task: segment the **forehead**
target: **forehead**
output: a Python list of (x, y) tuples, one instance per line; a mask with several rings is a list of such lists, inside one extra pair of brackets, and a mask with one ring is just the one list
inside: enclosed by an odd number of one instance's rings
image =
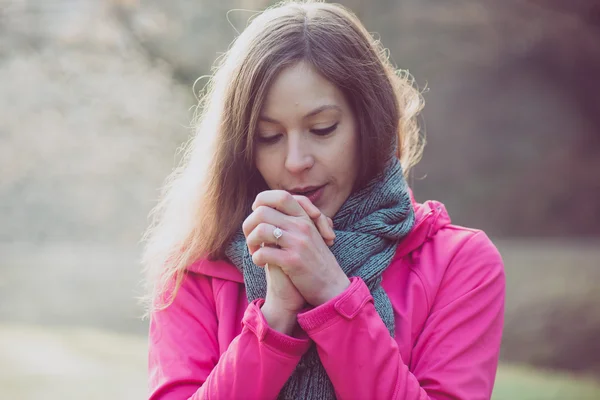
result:
[(304, 62), (301, 62), (282, 70), (273, 81), (268, 91), (262, 113), (272, 118), (281, 117), (291, 112), (298, 113), (307, 113), (320, 106), (325, 105), (336, 105), (343, 109), (345, 105), (344, 97), (342, 93), (336, 86), (321, 75), (310, 65)]

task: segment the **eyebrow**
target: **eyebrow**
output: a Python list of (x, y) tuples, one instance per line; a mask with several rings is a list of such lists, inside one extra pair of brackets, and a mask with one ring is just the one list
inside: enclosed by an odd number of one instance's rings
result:
[[(326, 104), (318, 107), (307, 114), (302, 118), (306, 119), (312, 117), (324, 111), (332, 109), (337, 110), (341, 112), (343, 110), (338, 105), (328, 104)], [(276, 120), (263, 115), (261, 115), (258, 120), (273, 123), (278, 123), (280, 122)]]

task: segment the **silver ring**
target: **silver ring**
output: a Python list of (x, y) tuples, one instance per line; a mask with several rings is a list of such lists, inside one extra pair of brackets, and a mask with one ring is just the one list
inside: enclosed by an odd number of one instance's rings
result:
[(283, 236), (283, 232), (279, 227), (275, 227), (275, 228), (273, 231), (273, 236), (274, 236), (276, 240), (276, 244), (278, 247), (278, 240)]

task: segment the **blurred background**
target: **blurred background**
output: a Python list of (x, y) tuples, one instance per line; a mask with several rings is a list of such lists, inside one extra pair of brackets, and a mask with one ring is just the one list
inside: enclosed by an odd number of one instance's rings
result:
[[(226, 49), (254, 11), (273, 3), (259, 0), (0, 0), (0, 399), (143, 399), (146, 393), (146, 323), (134, 298), (140, 294), (139, 240), (161, 184), (178, 160), (177, 150), (188, 137), (195, 100), (193, 82), (209, 72), (214, 59)], [(422, 117), (429, 145), (411, 181), (417, 200), (438, 199), (446, 204), (455, 223), (483, 229), (492, 237), (504, 256), (508, 281), (504, 343), (494, 399), (600, 399), (600, 0), (350, 0), (344, 1), (383, 42), (397, 66), (410, 71), (425, 94), (426, 106)]]

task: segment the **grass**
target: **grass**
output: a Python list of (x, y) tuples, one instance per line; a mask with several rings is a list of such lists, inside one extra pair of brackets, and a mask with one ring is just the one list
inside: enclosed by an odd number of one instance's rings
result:
[[(32, 400), (42, 398), (49, 400), (77, 398), (92, 400), (97, 399), (129, 400), (142, 399), (146, 397), (146, 340), (143, 336), (109, 333), (93, 329), (53, 328), (19, 325), (0, 325), (0, 377), (0, 399)], [(567, 399), (588, 400), (600, 399), (600, 383), (584, 377), (562, 373), (537, 370), (529, 367), (503, 364), (499, 370), (492, 400), (563, 400)]]
[(24, 325), (0, 325), (0, 399), (34, 400), (42, 398), (48, 400), (71, 399), (102, 400), (106, 399), (119, 400), (129, 400), (144, 399), (146, 395), (146, 339), (142, 336), (119, 334), (92, 329), (74, 328), (54, 328)]
[[(29, 244), (0, 246), (0, 339), (0, 399), (73, 399), (144, 399), (146, 395), (146, 324), (137, 319), (141, 312), (133, 299), (139, 276), (136, 263), (137, 251), (106, 246), (85, 246), (66, 243), (62, 245), (33, 246)], [(567, 365), (574, 356), (580, 363), (585, 356), (590, 358), (589, 371), (600, 370), (600, 364), (593, 360), (598, 327), (597, 286), (600, 281), (600, 244), (597, 239), (587, 243), (583, 242), (515, 240), (497, 242), (507, 265), (507, 301), (504, 340), (504, 360), (509, 360), (514, 364), (501, 364), (492, 400), (600, 400), (600, 382), (587, 377), (525, 366), (526, 361), (536, 360), (539, 365)], [(581, 356), (581, 348), (588, 350)], [(71, 328), (84, 325), (89, 328)]]
[(565, 400), (569, 399), (586, 400), (595, 400), (600, 399), (600, 382), (592, 380), (591, 378), (558, 372), (545, 371), (526, 366), (517, 366), (504, 364), (499, 368), (492, 400)]

